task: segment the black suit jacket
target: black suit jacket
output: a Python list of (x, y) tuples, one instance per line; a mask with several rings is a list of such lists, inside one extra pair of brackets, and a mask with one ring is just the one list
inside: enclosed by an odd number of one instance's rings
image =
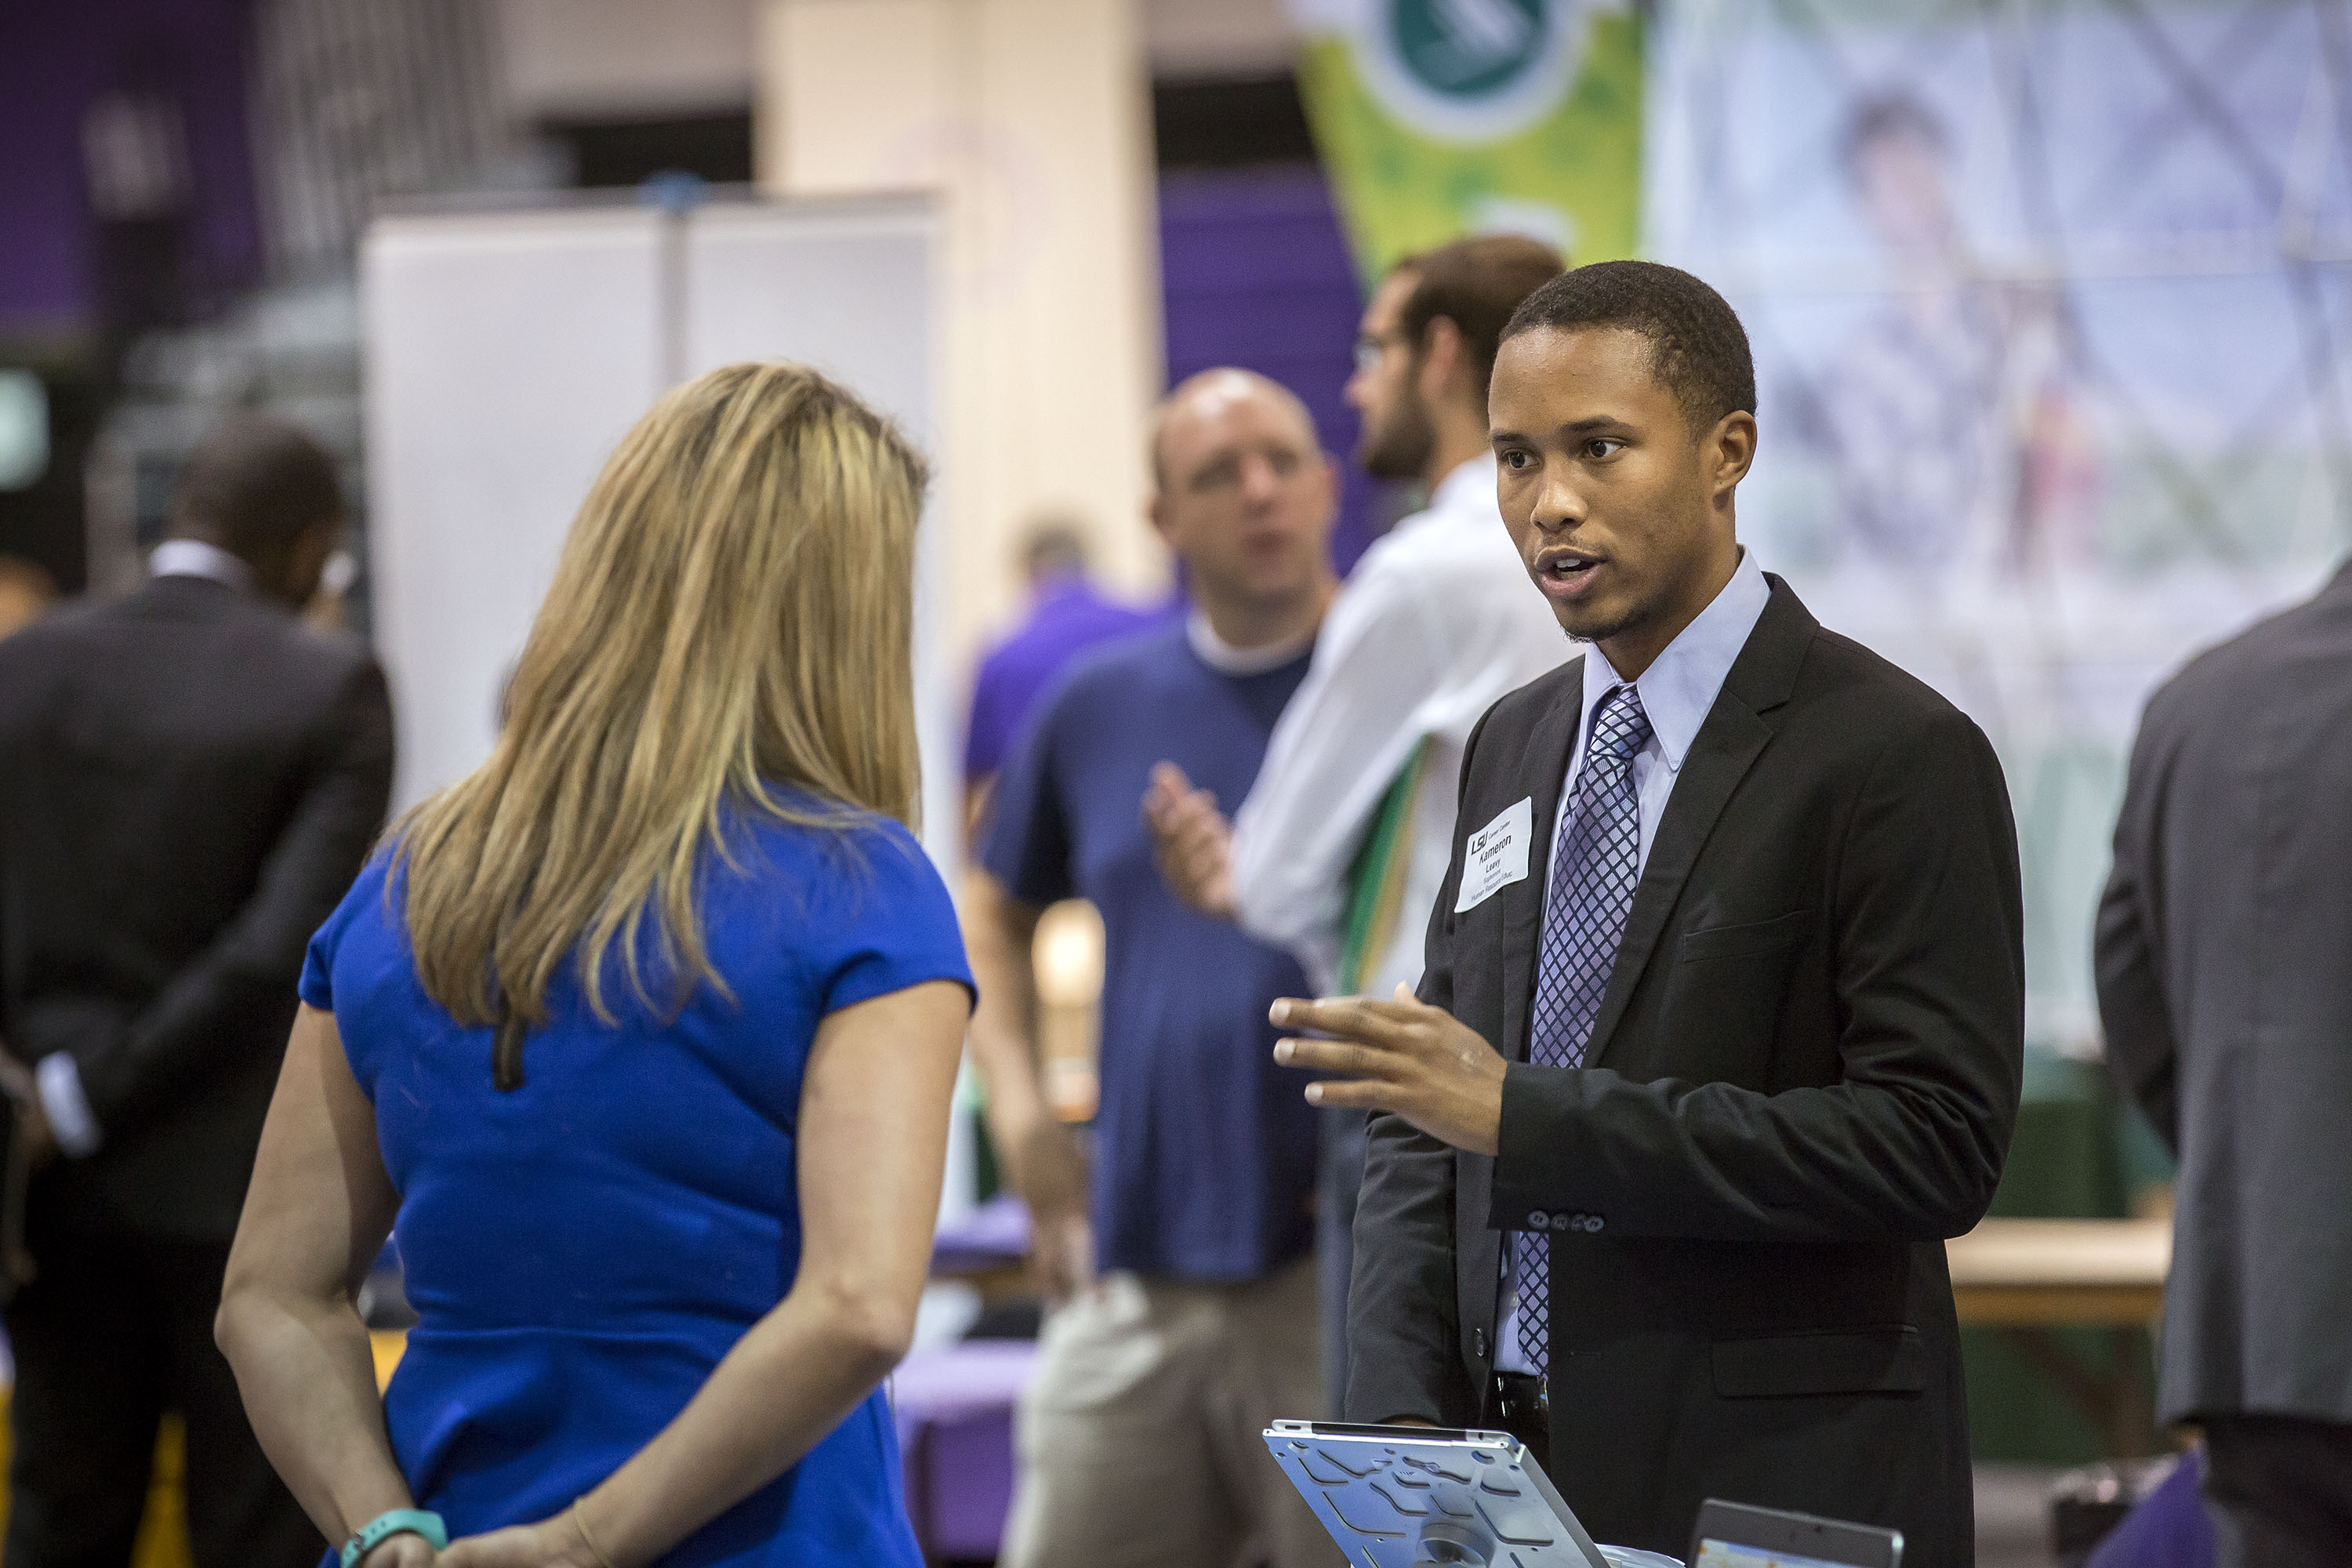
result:
[[(1463, 765), (1454, 864), (1432, 915), (1421, 996), (1473, 1026), (1507, 1058), (1498, 1159), (1463, 1154), (1391, 1116), (1375, 1117), (1355, 1233), (1348, 1409), (1352, 1418), (1485, 1421), (1503, 1229), (1552, 1231), (1550, 1396), (1554, 1477), (1598, 1540), (1681, 1553), (1701, 1500), (1712, 1496), (1901, 1528), (1917, 1568), (1972, 1562), (1972, 1500), (1958, 1332), (1942, 1240), (1973, 1226), (1992, 1196), (2014, 1121), (2022, 1037), (2021, 906), (2014, 828), (1997, 758), (1976, 726), (1926, 686), (1819, 624), (1775, 578), (1771, 598), (1683, 763), (1645, 866), (1581, 1069), (1534, 1068), (1525, 1062), (1550, 829), (1578, 723), (1580, 659), (1502, 699), (1479, 723)], [(1463, 838), (1527, 798), (1535, 829), (1528, 876), (1457, 916)]]
[(0, 643), (0, 1038), (24, 1060), (70, 1052), (104, 1141), (89, 1159), (58, 1161), (34, 1181), (31, 1224), (222, 1241), (233, 1234), (296, 1005), (295, 987), (308, 939), (345, 892), (384, 819), (392, 769), (391, 714), (382, 673), (356, 642), (311, 631), (288, 612), (206, 579), (167, 575), (123, 600), (61, 612)]

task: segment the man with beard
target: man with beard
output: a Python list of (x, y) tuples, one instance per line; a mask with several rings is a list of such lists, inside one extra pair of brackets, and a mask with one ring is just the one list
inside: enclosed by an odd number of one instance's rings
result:
[[(1358, 458), (1374, 478), (1417, 481), (1431, 497), (1427, 510), (1405, 519), (1365, 554), (1325, 621), (1307, 675), (1276, 727), (1255, 784), (1231, 824), (1172, 762), (1160, 765), (1145, 803), (1167, 881), (1185, 901), (1294, 952), (1320, 993), (1386, 996), (1421, 977), (1420, 931), (1447, 868), (1464, 746), (1477, 719), (1498, 697), (1559, 665), (1571, 650), (1540, 597), (1532, 594), (1496, 505), (1496, 467), (1487, 435), (1487, 387), (1502, 330), (1521, 300), (1563, 269), (1556, 253), (1525, 237), (1483, 236), (1402, 261), (1378, 287), (1362, 318), (1348, 397), (1363, 417)], [(1327, 1377), (1335, 1406), (1343, 1397), (1347, 1297), (1356, 1192), (1363, 1169), (1365, 1117), (1335, 1110), (1324, 1121), (1318, 1227)]]

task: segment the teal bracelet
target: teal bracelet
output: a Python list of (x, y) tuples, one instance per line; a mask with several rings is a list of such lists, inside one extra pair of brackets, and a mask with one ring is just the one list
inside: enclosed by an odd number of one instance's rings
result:
[(445, 1522), (438, 1513), (413, 1509), (387, 1510), (357, 1531), (341, 1547), (341, 1568), (352, 1568), (373, 1548), (391, 1536), (401, 1533), (415, 1533), (426, 1541), (436, 1552), (446, 1549), (449, 1542)]

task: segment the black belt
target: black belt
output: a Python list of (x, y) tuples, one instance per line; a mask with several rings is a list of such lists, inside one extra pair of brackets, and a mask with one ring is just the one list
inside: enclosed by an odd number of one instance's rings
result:
[(1549, 1411), (1547, 1379), (1538, 1375), (1502, 1372), (1494, 1373), (1490, 1392), (1490, 1407), (1495, 1425), (1518, 1439), (1543, 1470), (1549, 1471)]

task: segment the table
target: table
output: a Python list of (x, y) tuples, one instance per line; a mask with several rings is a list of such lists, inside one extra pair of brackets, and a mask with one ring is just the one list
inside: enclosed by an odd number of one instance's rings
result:
[[(2171, 1224), (2168, 1218), (2109, 1219), (1987, 1218), (1968, 1235), (1947, 1242), (1956, 1307), (1962, 1325), (2003, 1330), (2022, 1355), (2091, 1418), (2115, 1457), (2138, 1456), (2152, 1451), (2155, 1440), (2154, 1401), (2137, 1337), (2159, 1322), (2171, 1249)], [(2051, 1331), (2067, 1328), (2103, 1329), (2117, 1336), (2112, 1374), (2092, 1373), (2057, 1345)]]

